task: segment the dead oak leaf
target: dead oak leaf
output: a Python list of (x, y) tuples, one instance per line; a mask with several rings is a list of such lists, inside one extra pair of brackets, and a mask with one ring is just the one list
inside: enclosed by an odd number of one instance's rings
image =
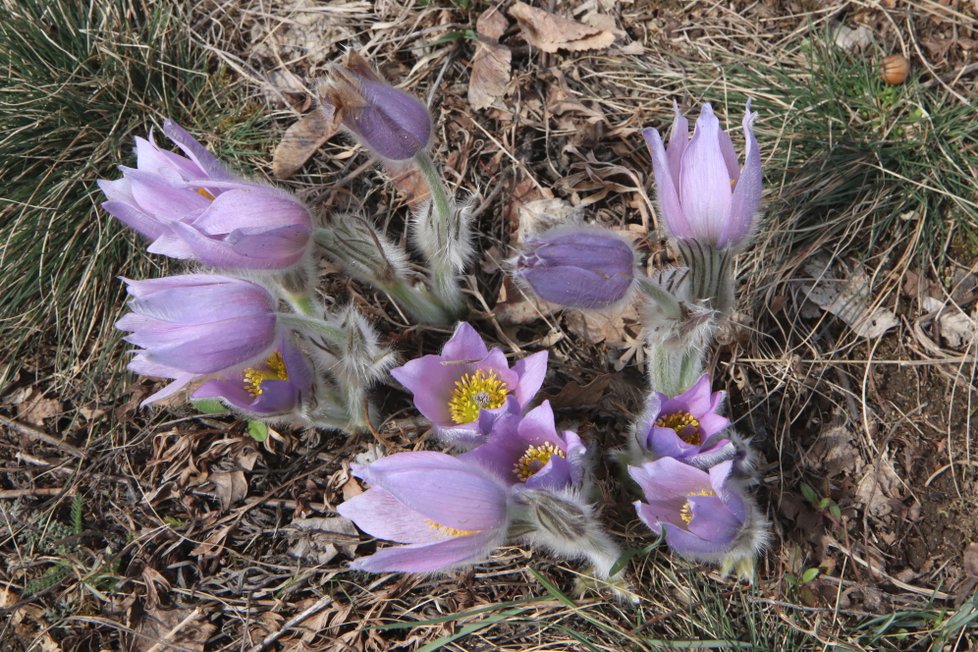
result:
[(247, 496), (248, 488), (248, 482), (243, 471), (237, 470), (228, 472), (214, 472), (209, 475), (208, 480), (212, 486), (211, 490), (221, 503), (222, 509), (226, 510), (233, 504), (243, 499)]
[(482, 110), (490, 107), (505, 95), (511, 78), (511, 68), (512, 54), (508, 47), (480, 36), (476, 41), (476, 51), (472, 61), (472, 67), (467, 96), (469, 103), (474, 110)]
[(332, 112), (318, 109), (304, 115), (287, 129), (274, 151), (272, 164), (273, 176), (277, 179), (286, 179), (296, 172), (322, 145), (335, 135), (339, 128), (338, 120), (333, 119)]
[(578, 51), (609, 48), (615, 41), (615, 35), (609, 31), (584, 24), (574, 20), (532, 7), (522, 2), (517, 2), (509, 10), (509, 14), (518, 21), (525, 39), (530, 45), (548, 53), (555, 53), (559, 50)]
[(130, 649), (139, 652), (151, 650), (158, 652), (203, 652), (209, 639), (217, 629), (215, 625), (205, 620), (206, 615), (199, 609), (148, 609), (135, 630)]

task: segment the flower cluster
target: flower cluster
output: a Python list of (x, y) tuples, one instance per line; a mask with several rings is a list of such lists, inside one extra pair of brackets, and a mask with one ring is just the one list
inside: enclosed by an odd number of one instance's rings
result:
[(608, 577), (619, 551), (598, 523), (587, 497), (590, 484), (585, 445), (575, 432), (557, 430), (554, 413), (548, 401), (529, 407), (546, 373), (546, 352), (534, 354), (509, 366), (500, 350), (489, 350), (470, 324), (461, 322), (440, 355), (423, 356), (391, 371), (414, 394), (415, 406), (451, 444), (468, 449), (456, 456), (438, 452), (408, 452), (395, 454), (366, 465), (353, 465), (353, 474), (369, 483), (370, 489), (339, 506), (338, 511), (372, 536), (406, 545), (381, 550), (354, 563), (354, 568), (374, 572), (431, 572), (482, 561), (507, 540), (521, 540), (569, 557), (590, 559), (598, 576)]
[[(126, 280), (130, 311), (115, 324), (137, 348), (128, 368), (139, 374), (173, 381), (146, 399), (144, 405), (165, 399), (192, 383), (200, 384), (192, 394), (193, 399), (216, 398), (251, 417), (286, 418), (336, 427), (354, 426), (360, 418), (366, 387), (388, 369), (393, 358), (385, 348), (361, 346), (376, 339), (372, 329), (363, 319), (340, 323), (340, 315), (328, 315), (311, 297), (311, 257), (314, 223), (310, 210), (294, 196), (280, 189), (238, 177), (179, 126), (167, 120), (163, 131), (181, 148), (183, 155), (162, 149), (153, 139), (136, 138), (136, 168), (122, 167), (123, 178), (98, 182), (108, 200), (102, 204), (106, 211), (151, 241), (149, 252), (206, 265), (211, 271), (144, 280)], [(324, 370), (337, 368), (336, 361), (357, 362), (367, 370), (354, 380)], [(291, 314), (278, 310), (283, 300), (295, 309)], [(317, 356), (307, 355), (306, 349), (317, 350)]]

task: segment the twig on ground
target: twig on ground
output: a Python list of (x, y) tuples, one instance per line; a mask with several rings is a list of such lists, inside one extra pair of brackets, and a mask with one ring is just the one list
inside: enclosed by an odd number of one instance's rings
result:
[(73, 456), (81, 458), (85, 457), (85, 452), (78, 448), (46, 433), (38, 429), (0, 415), (0, 424), (9, 428), (14, 431), (31, 439), (43, 442), (56, 447), (65, 452)]

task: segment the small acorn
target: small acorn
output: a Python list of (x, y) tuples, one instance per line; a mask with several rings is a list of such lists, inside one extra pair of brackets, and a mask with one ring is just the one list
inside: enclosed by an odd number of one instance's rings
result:
[(907, 79), (909, 71), (909, 61), (903, 56), (899, 54), (895, 54), (887, 56), (883, 59), (880, 67), (880, 74), (882, 78), (887, 84), (894, 85), (898, 85), (903, 83)]

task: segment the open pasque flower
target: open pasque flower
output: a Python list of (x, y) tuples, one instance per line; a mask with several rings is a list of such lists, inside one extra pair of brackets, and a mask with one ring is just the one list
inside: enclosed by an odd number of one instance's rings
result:
[(483, 560), (505, 540), (509, 521), (507, 489), (494, 475), (477, 464), (437, 452), (406, 452), (383, 458), (365, 466), (353, 465), (353, 474), (371, 485), (367, 491), (341, 504), (336, 510), (370, 535), (408, 545), (381, 550), (370, 556), (356, 560), (352, 565), (355, 569), (372, 572), (433, 572)]
[(137, 168), (121, 167), (123, 179), (98, 181), (108, 200), (101, 205), (106, 211), (151, 241), (148, 251), (180, 259), (193, 259), (214, 267), (248, 269), (287, 269), (299, 264), (311, 246), (312, 218), (306, 207), (289, 193), (271, 186), (249, 182), (235, 176), (187, 132), (171, 121), (164, 123), (164, 132), (181, 148), (185, 156), (161, 149), (152, 139), (136, 138)]
[(722, 130), (710, 104), (703, 104), (692, 139), (688, 136), (688, 121), (679, 112), (678, 107), (667, 149), (656, 129), (648, 128), (643, 133), (651, 153), (660, 213), (670, 236), (679, 240), (690, 239), (722, 249), (739, 247), (748, 239), (756, 224), (762, 188), (761, 158), (752, 127), (757, 114), (751, 113), (749, 100), (742, 120), (746, 143), (743, 166), (739, 163), (730, 136)]
[(143, 405), (167, 398), (194, 379), (267, 358), (277, 337), (276, 300), (265, 288), (247, 281), (218, 275), (190, 274), (138, 281), (126, 279), (131, 311), (116, 322), (116, 328), (130, 333), (123, 339), (139, 348), (128, 369), (143, 375), (174, 379), (173, 383), (146, 399)]
[(544, 300), (564, 306), (587, 309), (606, 308), (624, 299), (631, 289), (635, 275), (635, 255), (631, 246), (623, 239), (609, 230), (596, 227), (568, 227), (558, 228), (527, 240), (521, 254), (515, 259), (514, 272), (516, 278), (526, 283)]
[(430, 140), (432, 129), (430, 114), (424, 105), (414, 97), (384, 82), (361, 56), (351, 50), (344, 65), (331, 65), (327, 79), (321, 86), (320, 93), (324, 110), (345, 127), (364, 144), (381, 157), (396, 161), (411, 159), (425, 148)]
[(463, 459), (474, 461), (493, 472), (509, 485), (521, 484), (534, 489), (562, 489), (580, 484), (584, 472), (583, 465), (586, 449), (577, 434), (571, 431), (557, 432), (554, 415), (548, 400), (524, 415), (506, 414), (496, 421), (486, 443), (462, 455)]
[(752, 566), (753, 558), (766, 540), (766, 522), (755, 505), (730, 476), (734, 461), (724, 462), (704, 471), (668, 457), (629, 468), (629, 473), (645, 494), (645, 502), (634, 502), (639, 517), (654, 533), (665, 535), (666, 542), (673, 551), (689, 560), (721, 563), (725, 571), (736, 567), (740, 572)]
[(272, 353), (265, 359), (221, 375), (218, 379), (208, 380), (193, 392), (192, 399), (217, 398), (242, 411), (261, 416), (274, 416), (292, 413), (301, 407), (303, 399), (309, 396), (312, 385), (313, 372), (306, 354), (293, 343), (290, 336), (282, 334), (278, 339)]
[(506, 411), (523, 412), (542, 385), (546, 371), (547, 351), (538, 352), (516, 362), (510, 367), (503, 352), (499, 348), (488, 349), (482, 339), (468, 323), (461, 322), (439, 355), (424, 355), (390, 371), (392, 376), (413, 393), (415, 406), (429, 420), (440, 435), (461, 442), (475, 443), (490, 430), (496, 418)]
[(711, 392), (711, 380), (709, 374), (704, 374), (688, 389), (673, 398), (659, 392), (651, 392), (645, 411), (635, 425), (634, 441), (640, 457), (660, 458), (671, 457), (699, 468), (706, 468), (734, 456), (737, 452), (735, 445), (721, 434), (731, 425), (728, 419), (717, 413), (724, 398), (724, 392)]

